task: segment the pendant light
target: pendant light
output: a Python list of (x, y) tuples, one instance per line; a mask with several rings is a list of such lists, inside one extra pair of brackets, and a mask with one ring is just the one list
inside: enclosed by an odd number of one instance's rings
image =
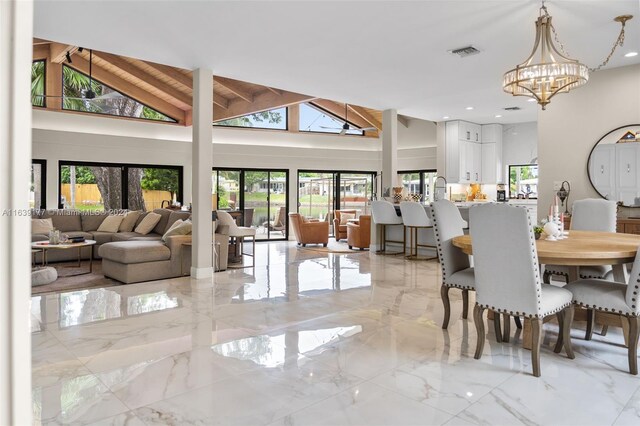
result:
[[(608, 63), (618, 45), (623, 46), (625, 31), (625, 23), (634, 16), (630, 15), (617, 16), (614, 20), (622, 25), (621, 31), (610, 53), (602, 64), (592, 70), (577, 60), (569, 58), (557, 36), (555, 29), (552, 24), (552, 18), (549, 14), (543, 1), (536, 24), (536, 36), (534, 45), (531, 55), (523, 62), (503, 75), (503, 90), (515, 96), (524, 96), (533, 97), (544, 111), (547, 105), (556, 94), (568, 92), (587, 83), (590, 71), (597, 71)], [(555, 40), (560, 45), (560, 50), (556, 47), (552, 38), (552, 32)]]

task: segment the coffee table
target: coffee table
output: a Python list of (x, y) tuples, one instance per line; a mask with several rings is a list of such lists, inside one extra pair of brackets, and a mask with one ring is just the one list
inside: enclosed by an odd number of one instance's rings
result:
[(90, 249), (89, 267), (88, 271), (66, 276), (72, 276), (88, 274), (92, 273), (93, 248), (96, 243), (96, 240), (86, 240), (83, 242), (77, 243), (51, 244), (47, 241), (32, 242), (31, 244), (32, 250), (42, 250), (42, 266), (47, 266), (47, 253), (51, 250), (70, 250), (77, 249), (78, 253), (78, 267), (81, 267), (81, 259), (82, 249), (86, 247)]

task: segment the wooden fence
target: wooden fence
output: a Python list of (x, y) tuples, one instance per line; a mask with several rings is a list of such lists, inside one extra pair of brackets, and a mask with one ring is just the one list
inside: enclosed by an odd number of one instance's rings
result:
[[(99, 190), (97, 184), (75, 184), (75, 203), (76, 207), (85, 206), (91, 206), (102, 207), (102, 198)], [(143, 196), (145, 203), (146, 210), (152, 210), (161, 207), (162, 201), (171, 199), (171, 193), (167, 191), (153, 190), (143, 190)], [(70, 194), (70, 184), (62, 184), (61, 192), (64, 199), (67, 200), (67, 204), (70, 204), (71, 195)]]

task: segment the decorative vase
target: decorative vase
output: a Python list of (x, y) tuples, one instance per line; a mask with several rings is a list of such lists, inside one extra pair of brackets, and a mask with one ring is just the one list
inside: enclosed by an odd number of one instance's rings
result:
[(541, 233), (539, 232), (535, 232), (534, 235), (535, 236), (535, 240), (539, 240), (541, 236)]
[(420, 202), (422, 198), (422, 194), (418, 193), (410, 193), (409, 196), (410, 200), (414, 202)]
[(395, 203), (400, 203), (403, 199), (403, 197), (401, 193), (395, 193), (394, 192), (393, 197)]
[(49, 232), (49, 244), (54, 245), (58, 245), (60, 242), (60, 231), (55, 229), (50, 231)]
[(550, 241), (554, 241), (557, 239), (556, 237), (559, 233), (557, 225), (553, 222), (548, 222), (544, 225), (543, 229), (547, 237), (546, 239)]

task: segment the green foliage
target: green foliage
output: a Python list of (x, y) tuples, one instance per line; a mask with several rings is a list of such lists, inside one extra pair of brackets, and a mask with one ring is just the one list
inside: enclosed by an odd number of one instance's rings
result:
[(41, 107), (45, 105), (45, 99), (43, 95), (45, 94), (45, 61), (33, 61), (31, 69), (31, 93), (32, 105)]
[(172, 197), (179, 190), (179, 180), (178, 171), (173, 169), (151, 168), (145, 168), (141, 181), (141, 187), (145, 190), (158, 190), (171, 192)]
[[(85, 166), (75, 166), (76, 176), (76, 184), (95, 184), (96, 180), (94, 175), (90, 168)], [(61, 174), (60, 178), (62, 183), (69, 184), (70, 182), (70, 170), (71, 166), (61, 166)]]
[(249, 115), (221, 121), (213, 124), (222, 126), (243, 127), (253, 127), (255, 122), (259, 123), (268, 122), (266, 123), (276, 124), (281, 122), (283, 118), (282, 114), (275, 110), (265, 111)]

